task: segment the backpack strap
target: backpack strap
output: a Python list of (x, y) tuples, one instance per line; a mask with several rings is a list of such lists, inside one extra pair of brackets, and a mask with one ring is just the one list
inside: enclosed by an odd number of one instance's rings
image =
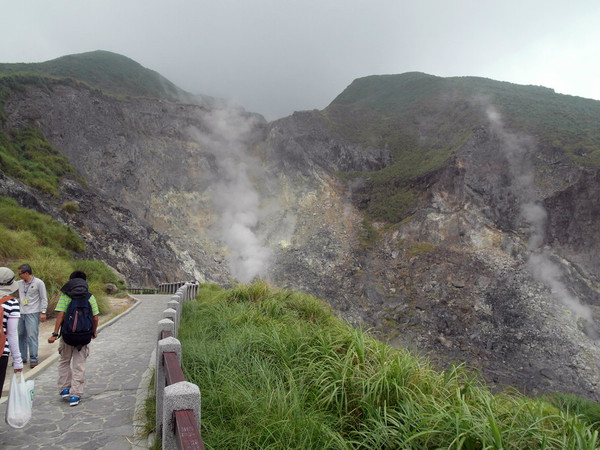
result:
[[(0, 326), (0, 355), (4, 352), (6, 341), (6, 334), (5, 334), (3, 326)], [(6, 296), (0, 299), (0, 319), (3, 323), (4, 316), (3, 318), (4, 313), (3, 306), (4, 303), (9, 300), (14, 299), (14, 297), (10, 296)]]

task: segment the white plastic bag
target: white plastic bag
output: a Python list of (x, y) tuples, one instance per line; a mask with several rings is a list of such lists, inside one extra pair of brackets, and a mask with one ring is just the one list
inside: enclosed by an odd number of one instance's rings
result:
[(22, 371), (13, 375), (10, 388), (6, 413), (6, 420), (7, 424), (15, 428), (23, 428), (30, 420), (32, 416), (32, 411), (34, 391), (34, 380), (27, 380), (26, 382)]

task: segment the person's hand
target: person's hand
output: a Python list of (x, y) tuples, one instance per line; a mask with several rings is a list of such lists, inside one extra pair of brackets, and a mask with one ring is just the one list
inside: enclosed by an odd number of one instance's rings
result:
[(40, 320), (42, 323), (46, 321), (46, 315), (45, 313), (41, 313), (40, 316)]
[(48, 343), (52, 343), (51, 344), (55, 342), (57, 338), (56, 336), (50, 336), (48, 339)]

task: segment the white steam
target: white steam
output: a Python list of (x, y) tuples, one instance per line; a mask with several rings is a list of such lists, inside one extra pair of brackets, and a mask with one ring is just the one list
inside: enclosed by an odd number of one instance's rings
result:
[(213, 175), (212, 187), (215, 210), (220, 213), (218, 232), (228, 250), (227, 259), (232, 276), (242, 282), (248, 282), (255, 278), (266, 274), (271, 258), (271, 251), (255, 233), (261, 217), (260, 197), (252, 181), (260, 178), (260, 164), (248, 152), (247, 144), (255, 125), (255, 119), (234, 110), (213, 110), (203, 118), (203, 125), (207, 128), (201, 131), (194, 129), (191, 134), (200, 144), (203, 150), (213, 155), (215, 159), (216, 171)]
[(534, 172), (529, 158), (535, 149), (535, 144), (531, 138), (507, 131), (504, 127), (501, 116), (493, 107), (488, 107), (486, 111), (492, 132), (496, 135), (500, 142), (510, 168), (513, 192), (520, 203), (520, 214), (530, 229), (528, 244), (529, 256), (527, 265), (534, 278), (549, 288), (556, 299), (560, 302), (579, 319), (583, 321), (584, 329), (590, 337), (597, 338), (591, 309), (570, 293), (565, 284), (561, 281), (562, 273), (560, 268), (543, 249), (546, 223), (548, 215), (535, 191), (534, 180)]

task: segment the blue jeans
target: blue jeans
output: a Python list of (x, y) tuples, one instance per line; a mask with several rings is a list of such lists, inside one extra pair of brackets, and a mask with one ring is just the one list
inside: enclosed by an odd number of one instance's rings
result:
[[(27, 361), (38, 362), (38, 337), (40, 318), (40, 313), (22, 314), (18, 324), (18, 329), (19, 347), (23, 361)], [(28, 349), (29, 351), (29, 359), (28, 356)]]

